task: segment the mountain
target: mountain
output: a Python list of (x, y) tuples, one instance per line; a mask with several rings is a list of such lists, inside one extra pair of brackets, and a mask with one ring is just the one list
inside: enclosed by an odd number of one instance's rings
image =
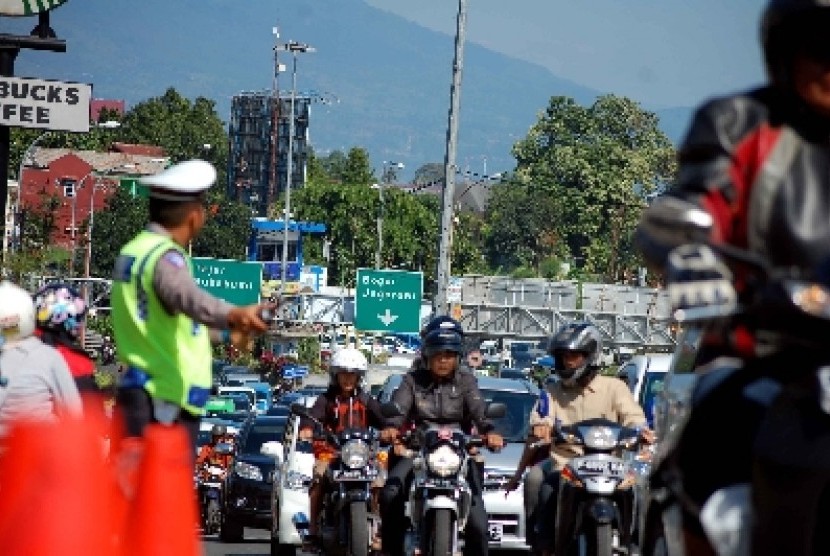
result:
[[(53, 11), (50, 22), (57, 35), (68, 42), (66, 54), (22, 51), (16, 60), (15, 75), (94, 83), (94, 97), (124, 99), (131, 105), (164, 92), (171, 85), (187, 97), (203, 96), (215, 100), (219, 116), (228, 121), (231, 97), (239, 92), (271, 89), (274, 64), (272, 26), (280, 26), (280, 43), (295, 40), (313, 45), (317, 52), (298, 55), (297, 68), (298, 91), (317, 94), (328, 101), (314, 104), (311, 119), (311, 141), (318, 154), (357, 145), (367, 147), (379, 174), (384, 159), (406, 163), (405, 177), (426, 162), (443, 161), (454, 45), (452, 37), (430, 30), (358, 0), (207, 0), (185, 2), (164, 0), (74, 0)], [(524, 136), (551, 95), (567, 95), (586, 105), (601, 93), (558, 77), (542, 67), (493, 52), (478, 45), (466, 43), (461, 101), (458, 166), (491, 173), (513, 169), (510, 145)], [(676, 141), (689, 109), (667, 110), (669, 136)], [(3, 32), (27, 33), (36, 21), (32, 18), (2, 18)], [(280, 60), (290, 71), (280, 74), (280, 89), (291, 88), (291, 60), (282, 52)]]

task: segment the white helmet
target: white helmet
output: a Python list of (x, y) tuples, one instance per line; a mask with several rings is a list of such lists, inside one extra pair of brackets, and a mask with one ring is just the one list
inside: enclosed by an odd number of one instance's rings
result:
[(332, 382), (336, 381), (336, 375), (342, 372), (354, 372), (361, 378), (365, 376), (368, 366), (367, 360), (363, 353), (357, 348), (350, 347), (346, 348), (342, 348), (334, 352), (329, 364), (329, 374)]
[(0, 345), (4, 342), (12, 342), (24, 339), (32, 335), (35, 329), (35, 308), (32, 296), (27, 291), (8, 281), (2, 281), (0, 285)]

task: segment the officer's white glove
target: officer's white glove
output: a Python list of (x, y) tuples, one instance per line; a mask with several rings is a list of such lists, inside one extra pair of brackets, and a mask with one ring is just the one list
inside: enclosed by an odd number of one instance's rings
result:
[(675, 318), (680, 321), (698, 320), (726, 316), (734, 313), (737, 307), (737, 294), (733, 285), (733, 277), (731, 271), (709, 246), (699, 244), (686, 244), (675, 248), (670, 252), (666, 269), (667, 289)]

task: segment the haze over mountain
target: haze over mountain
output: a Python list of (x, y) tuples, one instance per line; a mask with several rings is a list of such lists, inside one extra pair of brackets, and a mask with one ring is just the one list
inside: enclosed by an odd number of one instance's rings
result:
[[(274, 25), (281, 29), (280, 44), (292, 39), (313, 45), (318, 52), (298, 56), (298, 89), (337, 101), (315, 104), (312, 111), (311, 142), (318, 153), (364, 145), (369, 151), (378, 174), (384, 159), (405, 163), (407, 177), (423, 163), (443, 161), (454, 39), (368, 5), (362, 0), (208, 0), (186, 2), (159, 0), (73, 0), (52, 12), (52, 27), (68, 46), (65, 54), (22, 51), (16, 61), (15, 75), (94, 83), (94, 97), (125, 99), (130, 106), (173, 87), (187, 97), (203, 96), (215, 100), (220, 117), (228, 122), (231, 96), (242, 91), (266, 90), (272, 88)], [(523, 136), (552, 95), (567, 95), (586, 105), (602, 93), (560, 78), (544, 68), (467, 43), (465, 53), (459, 136), (459, 166), (478, 172), (493, 173), (513, 169), (510, 145)], [(676, 142), (687, 124), (690, 109), (677, 108), (659, 111), (662, 129)], [(34, 18), (1, 18), (0, 32), (27, 33), (36, 22)], [(289, 71), (280, 75), (279, 87), (285, 91), (291, 87), (291, 59), (280, 54)]]

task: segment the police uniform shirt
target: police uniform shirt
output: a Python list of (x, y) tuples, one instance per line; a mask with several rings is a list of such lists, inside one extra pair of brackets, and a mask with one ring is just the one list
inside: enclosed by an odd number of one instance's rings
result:
[[(184, 256), (174, 248), (163, 253), (156, 266), (153, 277), (153, 284), (157, 297), (165, 309), (171, 314), (182, 313), (187, 315), (197, 322), (214, 329), (228, 329), (227, 316), (233, 305), (208, 293), (197, 285), (191, 273)], [(169, 232), (163, 227), (155, 223), (150, 223), (146, 228), (150, 232), (169, 237)]]

